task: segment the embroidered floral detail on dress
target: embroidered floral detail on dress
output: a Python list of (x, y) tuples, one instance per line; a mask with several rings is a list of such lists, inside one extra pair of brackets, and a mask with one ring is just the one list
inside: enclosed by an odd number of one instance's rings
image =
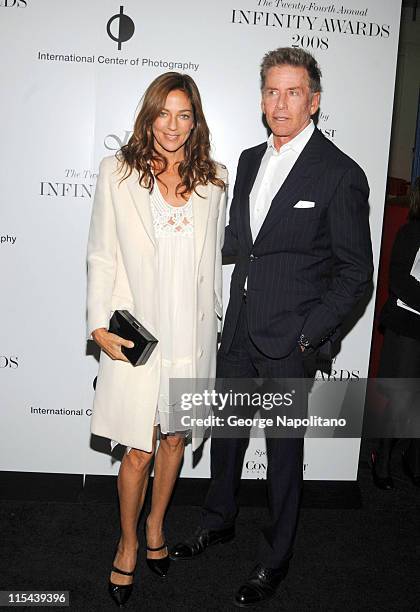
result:
[(151, 194), (152, 213), (155, 235), (159, 236), (172, 233), (186, 235), (193, 233), (193, 215), (192, 202), (191, 197), (183, 206), (174, 206), (167, 203), (163, 197), (157, 185), (156, 184)]

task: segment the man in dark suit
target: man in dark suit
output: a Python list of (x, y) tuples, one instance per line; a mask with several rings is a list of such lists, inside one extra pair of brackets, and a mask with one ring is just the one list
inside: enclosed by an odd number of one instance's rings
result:
[[(310, 119), (319, 109), (321, 86), (321, 72), (313, 56), (301, 49), (281, 48), (265, 54), (261, 66), (262, 111), (271, 132), (267, 142), (243, 151), (239, 160), (223, 254), (236, 257), (217, 366), (217, 376), (221, 378), (304, 378), (306, 357), (312, 355), (330, 338), (366, 291), (372, 277), (372, 256), (369, 226), (368, 185), (365, 175), (358, 165), (321, 134)], [(242, 607), (256, 604), (271, 597), (286, 574), (295, 536), (302, 483), (303, 439), (267, 437), (267, 479), (270, 521), (262, 530), (256, 566), (236, 594), (235, 603)], [(172, 559), (187, 559), (203, 552), (208, 546), (234, 538), (234, 521), (238, 510), (236, 499), (247, 442), (242, 438), (213, 438), (211, 450), (211, 483), (204, 506), (201, 526), (193, 537), (175, 547), (171, 552)]]

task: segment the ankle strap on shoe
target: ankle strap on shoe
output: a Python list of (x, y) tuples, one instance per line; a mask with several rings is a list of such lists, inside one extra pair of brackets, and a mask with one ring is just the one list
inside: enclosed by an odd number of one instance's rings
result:
[(159, 551), (167, 547), (166, 542), (161, 545), (162, 546), (156, 547), (152, 547), (146, 546), (146, 548), (148, 551), (155, 552)]
[(122, 570), (118, 568), (114, 565), (112, 565), (112, 571), (117, 573), (120, 574), (128, 576), (134, 576), (135, 571), (134, 570), (130, 572)]

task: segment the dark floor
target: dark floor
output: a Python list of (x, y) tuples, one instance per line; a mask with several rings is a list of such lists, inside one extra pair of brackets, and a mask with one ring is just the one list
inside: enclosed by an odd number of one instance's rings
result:
[[(364, 445), (361, 456), (359, 478), (362, 507), (330, 507), (324, 508), (308, 503), (302, 509), (294, 555), (288, 576), (274, 600), (260, 609), (292, 611), (384, 611), (420, 610), (420, 490), (414, 488), (402, 472), (398, 461), (399, 447), (394, 454), (395, 492), (383, 492), (373, 487), (366, 459), (368, 448)], [(82, 501), (72, 502), (4, 501), (0, 502), (1, 535), (0, 590), (70, 590), (70, 610), (106, 612), (115, 609), (107, 594), (106, 584), (114, 547), (118, 536), (118, 512), (114, 502)], [(144, 562), (144, 550), (140, 554), (134, 590), (127, 609), (159, 610), (237, 610), (231, 603), (233, 594), (253, 565), (259, 525), (263, 523), (266, 510), (249, 506), (242, 509), (237, 522), (237, 537), (233, 542), (211, 548), (201, 557), (193, 561), (173, 563), (167, 579), (162, 581), (150, 573)], [(198, 522), (200, 508), (173, 504), (168, 515), (165, 531), (171, 542), (189, 534)]]

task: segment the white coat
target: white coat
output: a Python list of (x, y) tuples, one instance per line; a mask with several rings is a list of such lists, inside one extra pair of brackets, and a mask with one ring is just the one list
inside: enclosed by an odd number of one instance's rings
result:
[[(108, 328), (112, 311), (125, 308), (159, 340), (159, 308), (157, 250), (148, 190), (140, 186), (137, 171), (121, 182), (121, 175), (118, 171), (119, 164), (115, 157), (106, 157), (101, 162), (94, 200), (88, 241), (87, 338), (97, 328)], [(213, 184), (197, 187), (198, 194), (192, 193), (194, 236), (195, 319), (190, 323), (193, 327), (193, 378), (210, 379), (215, 376), (218, 321), (222, 316), (222, 259), (221, 252), (224, 236), (226, 205), (226, 192)], [(161, 352), (158, 344), (146, 364), (134, 368), (130, 363), (111, 359), (101, 350), (91, 426), (91, 433), (115, 440), (122, 444), (150, 452), (160, 383)], [(218, 164), (218, 176), (227, 183), (227, 170)], [(193, 435), (193, 450), (201, 443), (201, 434)]]

